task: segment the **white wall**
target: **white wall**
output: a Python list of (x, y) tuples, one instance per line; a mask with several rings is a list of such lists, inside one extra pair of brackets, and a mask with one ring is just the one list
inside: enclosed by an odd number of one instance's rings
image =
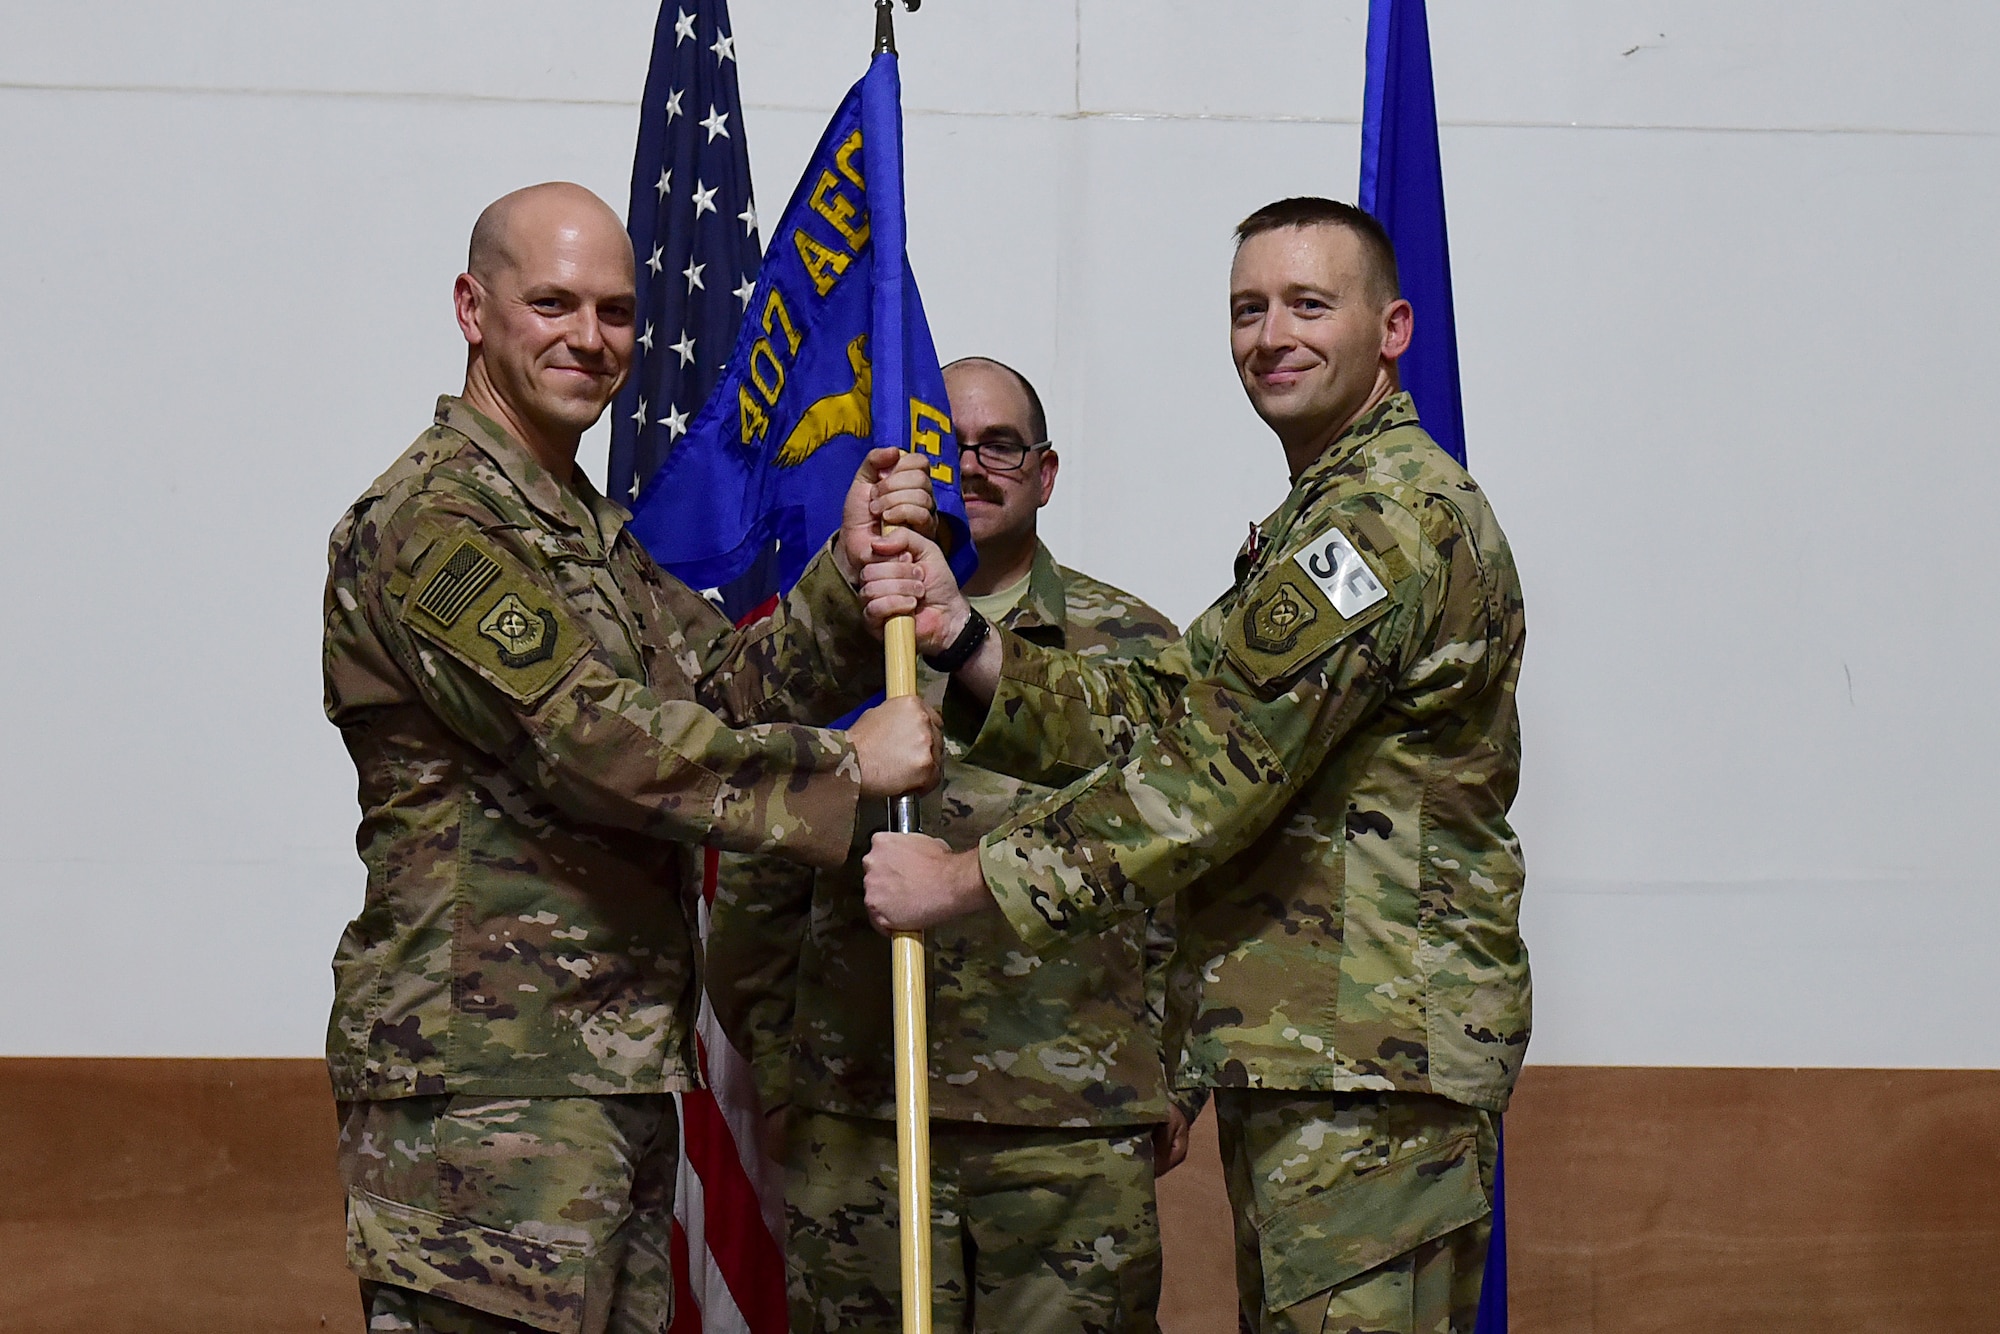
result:
[[(1522, 828), (1532, 875), (1526, 922), (1541, 987), (1532, 1060), (1688, 1064), (1995, 1065), (1996, 876), (1981, 833), (2000, 816), (2000, 724), (1987, 678), (2000, 653), (1983, 510), (1993, 481), (2000, 130), (2000, 9), (1830, 4), (1433, 0), (1432, 11), (1472, 462), (1513, 538), (1531, 599)], [(455, 385), (462, 357), (446, 304), (471, 218), (489, 197), (538, 178), (577, 178), (621, 207), (654, 10), (643, 0), (556, 9), (515, 0), (423, 4), (92, 3), (0, 7), (0, 400), (5, 402), (6, 710), (0, 832), (0, 1053), (310, 1055), (320, 1043), (334, 939), (360, 899), (351, 770), (318, 709), (318, 605), (325, 530)], [(1219, 590), (1243, 529), (1283, 495), (1281, 460), (1230, 377), (1222, 303), (1229, 226), (1281, 193), (1353, 194), (1365, 12), (1362, 1), (936, 0), (902, 22), (913, 255), (943, 354), (998, 354), (1041, 384), (1067, 465), (1047, 533), (1058, 553), (1189, 618)], [(759, 196), (773, 217), (834, 101), (864, 67), (871, 24), (866, 0), (736, 0), (738, 47)]]

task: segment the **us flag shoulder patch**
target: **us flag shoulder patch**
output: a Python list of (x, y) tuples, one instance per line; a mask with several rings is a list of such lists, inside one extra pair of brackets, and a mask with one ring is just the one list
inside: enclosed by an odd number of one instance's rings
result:
[(415, 598), (415, 605), (442, 626), (449, 628), (493, 581), (501, 572), (500, 564), (471, 542), (462, 543)]

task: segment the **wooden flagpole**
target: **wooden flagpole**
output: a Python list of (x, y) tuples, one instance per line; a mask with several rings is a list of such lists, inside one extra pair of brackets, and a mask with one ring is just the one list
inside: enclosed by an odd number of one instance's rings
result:
[[(923, 932), (896, 932), (892, 936), (893, 1035), (897, 1121), (902, 1327), (904, 1334), (932, 1334), (931, 1178), (929, 1120), (926, 958)], [(918, 694), (917, 659), (913, 616), (889, 620), (884, 633), (886, 696), (892, 698)], [(889, 825), (894, 833), (920, 833), (918, 796), (908, 793), (890, 800)], [(893, 0), (876, 0), (875, 54), (894, 53)], [(916, 10), (921, 0), (904, 0), (910, 10)]]
[[(924, 933), (903, 931), (892, 934), (892, 979), (900, 1217), (903, 1334), (930, 1334), (932, 1327), (931, 1294), (930, 1176), (926, 960)], [(897, 617), (885, 628), (886, 694), (891, 697), (917, 694), (916, 655), (913, 618)], [(906, 794), (891, 801), (890, 826), (897, 833), (917, 833), (920, 827), (916, 796)]]

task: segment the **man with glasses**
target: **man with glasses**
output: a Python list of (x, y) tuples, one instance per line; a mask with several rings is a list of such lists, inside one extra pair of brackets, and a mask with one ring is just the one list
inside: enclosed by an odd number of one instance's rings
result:
[[(959, 922), (931, 934), (929, 948), (935, 1325), (942, 1330), (1011, 1327), (1038, 1331), (1152, 1329), (1161, 1273), (1152, 1177), (1185, 1155), (1187, 1108), (1173, 1108), (1157, 1041), (1171, 940), (1163, 922), (1135, 916), (1119, 930), (1064, 951), (1030, 952), (1000, 919)], [(793, 1329), (895, 1328), (900, 1304), (889, 948), (865, 915), (859, 857), (872, 831), (864, 831), (847, 867), (815, 873), (773, 860), (728, 857), (711, 921), (708, 984), (718, 1015), (754, 1066), (767, 1114), (769, 1154), (785, 1163)], [(962, 489), (981, 565), (965, 589), (990, 620), (1036, 642), (1096, 657), (1154, 653), (1177, 633), (1164, 616), (1119, 590), (1059, 565), (1036, 535), (1059, 468), (1039, 399), (1026, 379), (1000, 362), (970, 357), (944, 370), (962, 461)], [(1047, 791), (946, 757), (945, 785), (924, 802), (924, 828), (963, 849)], [(946, 676), (927, 672), (925, 695), (940, 703)]]

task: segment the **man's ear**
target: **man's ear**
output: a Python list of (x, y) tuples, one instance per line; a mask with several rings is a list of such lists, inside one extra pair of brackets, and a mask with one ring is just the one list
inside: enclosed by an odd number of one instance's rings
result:
[(1383, 312), (1383, 336), (1382, 357), (1392, 361), (1398, 359), (1408, 350), (1414, 331), (1414, 311), (1409, 301), (1398, 297), (1387, 305)]
[(478, 324), (479, 307), (486, 294), (470, 273), (461, 273), (454, 282), (453, 293), (454, 310), (458, 325), (468, 345), (476, 350), (484, 340)]
[(1050, 502), (1059, 469), (1060, 461), (1057, 451), (1051, 447), (1040, 452), (1040, 471), (1038, 477), (1038, 493), (1037, 508), (1045, 506)]

